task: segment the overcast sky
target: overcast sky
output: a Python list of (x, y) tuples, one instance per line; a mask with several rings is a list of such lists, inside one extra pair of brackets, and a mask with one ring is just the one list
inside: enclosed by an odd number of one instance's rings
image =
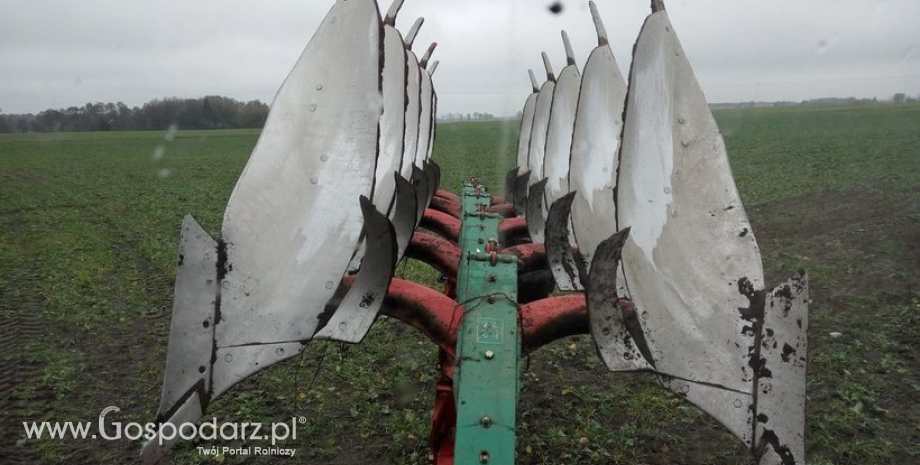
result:
[[(126, 102), (130, 107), (161, 96), (194, 97), (219, 94), (246, 101), (256, 99), (269, 102), (333, 2), (329, 0), (275, 0), (262, 2), (221, 0), (100, 1), (96, 0), (0, 0), (0, 109), (6, 113), (30, 112), (95, 102)], [(920, 0), (672, 0), (666, 3), (672, 22), (710, 102), (799, 100), (831, 96), (888, 99), (895, 91), (920, 96)], [(549, 12), (550, 0), (407, 0), (396, 23), (404, 33), (419, 15), (427, 18), (414, 47), (421, 54), (432, 40), (440, 43), (434, 57), (442, 62), (435, 75), (440, 112), (488, 112), (499, 116), (516, 114), (530, 90), (527, 67), (543, 75), (539, 52), (547, 50), (558, 73), (565, 61), (559, 30), (568, 30), (580, 68), (597, 40), (586, 1), (563, 0), (560, 14)], [(622, 72), (628, 72), (631, 49), (649, 7), (649, 0), (597, 0)]]

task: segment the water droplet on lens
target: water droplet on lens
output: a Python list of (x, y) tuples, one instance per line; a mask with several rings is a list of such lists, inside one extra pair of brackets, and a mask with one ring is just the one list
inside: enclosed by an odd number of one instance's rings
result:
[(345, 330), (347, 327), (347, 323), (345, 322), (340, 322), (339, 327), (340, 330)]
[(334, 285), (333, 281), (327, 281), (325, 284), (325, 288), (328, 289), (332, 289)]
[(308, 110), (311, 112), (315, 112), (317, 108), (318, 107), (314, 104), (310, 104), (308, 107)]
[(328, 160), (328, 155), (324, 154), (322, 155), (321, 155), (320, 159), (325, 162), (326, 161)]
[(740, 408), (743, 406), (743, 402), (739, 399), (734, 400), (734, 404), (735, 408)]
[(664, 193), (670, 195), (672, 191), (671, 188), (666, 186), (663, 190)]
[(226, 354), (225, 357), (225, 361), (228, 362), (232, 362), (233, 358), (232, 354)]
[(316, 84), (315, 88), (317, 91), (321, 91), (323, 88), (323, 84), (321, 83), (317, 83), (319, 84)]
[(311, 185), (312, 184), (317, 184), (318, 182), (318, 178), (315, 176), (314, 176), (310, 178)]

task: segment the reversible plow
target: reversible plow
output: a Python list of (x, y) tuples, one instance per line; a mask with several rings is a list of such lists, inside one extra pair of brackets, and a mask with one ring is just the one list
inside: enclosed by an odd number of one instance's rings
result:
[[(580, 71), (566, 33), (562, 32), (567, 61), (557, 78), (544, 52), (545, 81), (541, 86), (530, 71), (533, 92), (524, 104), (516, 166), (505, 178), (505, 197), (495, 196), (471, 176), (456, 194), (440, 188), (440, 167), (431, 159), (437, 108), (431, 45), (420, 59), (411, 49), (422, 20), (418, 19), (404, 37), (394, 24), (403, 1), (397, 0), (382, 18), (374, 0), (337, 0), (278, 92), (262, 134), (227, 204), (220, 233), (215, 239), (188, 215), (183, 224), (164, 382), (157, 417), (160, 432), (140, 451), (143, 463), (158, 463), (176, 441), (162, 426), (199, 422), (210, 402), (250, 375), (300, 353), (312, 339), (360, 343), (380, 314), (415, 327), (439, 347), (439, 371), (429, 444), (436, 464), (514, 464), (516, 410), (521, 356), (562, 337), (590, 333), (609, 371), (642, 371), (654, 374), (663, 386), (706, 412), (742, 441), (761, 464), (804, 463), (804, 416), (808, 278), (802, 272), (773, 289), (765, 287), (760, 254), (735, 185), (722, 138), (662, 3), (655, 1), (636, 42), (628, 79), (621, 75), (595, 4), (589, 3), (599, 41)], [(442, 291), (393, 277), (396, 264), (408, 258), (427, 262), (445, 277)]]

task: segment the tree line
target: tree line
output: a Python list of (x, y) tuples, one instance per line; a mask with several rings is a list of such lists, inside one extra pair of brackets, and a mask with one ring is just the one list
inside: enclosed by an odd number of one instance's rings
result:
[(164, 130), (173, 125), (183, 129), (207, 129), (260, 128), (264, 125), (270, 106), (257, 100), (242, 102), (223, 96), (206, 96), (201, 98), (167, 98), (151, 100), (140, 107), (129, 107), (121, 102), (113, 103), (91, 102), (81, 106), (72, 106), (65, 109), (48, 109), (35, 114), (0, 114), (0, 133), (95, 131), (139, 130)]

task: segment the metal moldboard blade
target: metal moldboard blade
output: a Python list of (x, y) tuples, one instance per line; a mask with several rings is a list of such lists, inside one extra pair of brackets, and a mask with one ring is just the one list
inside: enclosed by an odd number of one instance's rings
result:
[(617, 231), (616, 210), (614, 199), (623, 110), (627, 88), (612, 51), (607, 44), (593, 49), (584, 68), (572, 140), (569, 176), (570, 190), (578, 192), (572, 206), (573, 235), (584, 258), (589, 264), (599, 243)]
[(441, 169), (439, 164), (432, 159), (429, 159), (429, 163), (434, 173), (434, 184), (431, 190), (432, 194), (428, 201), (430, 202), (439, 189), (440, 185), (441, 177)]
[(206, 403), (199, 397), (199, 393), (192, 393), (178, 406), (173, 414), (168, 418), (164, 418), (160, 424), (156, 436), (143, 444), (140, 454), (139, 460), (142, 465), (152, 465), (160, 463), (169, 449), (182, 438), (178, 434), (174, 435), (171, 440), (162, 435), (162, 423), (171, 423), (177, 432), (183, 423), (196, 423), (203, 416), (203, 407)]
[(627, 293), (635, 304), (657, 370), (672, 377), (719, 386), (739, 392), (751, 393), (754, 374), (748, 363), (755, 341), (753, 322), (763, 307), (763, 274), (760, 255), (733, 179), (723, 140), (665, 11), (648, 16), (636, 44), (631, 72), (617, 187), (618, 226), (632, 229), (623, 251)]
[(617, 275), (622, 249), (629, 233), (628, 228), (615, 234), (598, 245), (594, 259), (590, 264), (589, 278), (585, 286), (586, 298), (592, 336), (598, 347), (598, 352), (608, 368), (612, 371), (632, 371), (652, 368), (653, 360), (648, 360), (641, 347), (641, 340), (637, 345), (635, 326), (636, 315), (624, 315), (616, 296), (612, 291), (617, 285)]
[(299, 354), (307, 342), (289, 342), (287, 343), (260, 344), (218, 348), (215, 353), (213, 372), (212, 399), (221, 395), (234, 385), (261, 370), (274, 364)]
[[(431, 111), (431, 120), (430, 135), (428, 141), (429, 144), (427, 152), (427, 159), (431, 159), (433, 152), (433, 145), (436, 138), (437, 128), (437, 116), (438, 98), (435, 86), (432, 79)], [(435, 61), (431, 66), (428, 72), (431, 79), (439, 61)], [(438, 166), (438, 178), (440, 182), (440, 169)]]
[(417, 196), (415, 188), (410, 182), (397, 173), (395, 173), (396, 183), (396, 202), (391, 217), (396, 236), (397, 246), (397, 263), (401, 260), (410, 242), (416, 226), (417, 200)]
[(527, 204), (528, 186), (529, 180), (532, 172), (528, 170), (519, 175), (515, 181), (514, 186), (514, 194), (513, 194), (515, 209), (520, 213), (525, 213)]
[(530, 169), (529, 164), (528, 157), (534, 117), (536, 103), (538, 92), (532, 92), (526, 99), (523, 109), (518, 148), (517, 155), (517, 165), (520, 172), (524, 172)]
[(420, 166), (429, 159), (430, 138), (432, 135), (432, 109), (433, 94), (431, 77), (425, 69), (421, 67), (420, 72), (420, 106), (419, 123), (416, 163)]
[(217, 296), (217, 243), (189, 214), (183, 220), (179, 252), (179, 262), (177, 267), (174, 298), (165, 372), (158, 415), (163, 420), (190, 391), (198, 387), (203, 395), (210, 387), (211, 360), (213, 353), (215, 308)]
[[(545, 177), (543, 173), (547, 130), (551, 111), (555, 82), (552, 80), (547, 80), (542, 86), (537, 98), (534, 112), (534, 116), (528, 153), (528, 161), (527, 166), (531, 173), (530, 178), (527, 184), (528, 188)], [(541, 210), (541, 218), (545, 216), (545, 210)]]
[(514, 167), (506, 173), (505, 178), (505, 183), (504, 187), (505, 195), (505, 199), (513, 204), (514, 202), (514, 185), (519, 173), (520, 167)]
[(549, 207), (559, 198), (569, 192), (569, 180), (570, 158), (574, 125), (579, 95), (581, 76), (576, 66), (570, 65), (563, 68), (556, 82), (553, 94), (552, 108), (547, 128), (543, 170), (543, 176), (547, 178), (547, 182), (544, 192), (545, 197), (544, 204)]
[(419, 138), (419, 124), (421, 112), (420, 92), (421, 82), (421, 72), (416, 55), (410, 50), (406, 49), (407, 76), (406, 95), (405, 125), (404, 142), (401, 175), (408, 179), (414, 175), (412, 166), (421, 167), (415, 163)]
[(428, 203), (428, 199), (430, 198), (430, 188), (427, 173), (413, 163), (409, 163), (412, 165), (412, 176), (411, 180), (416, 191), (417, 207), (415, 219), (415, 226), (417, 227), (420, 222)]
[(722, 424), (731, 433), (737, 437), (749, 448), (752, 443), (753, 398), (752, 393), (727, 390), (719, 386), (703, 384), (672, 378), (665, 376), (659, 376), (660, 382), (668, 389), (684, 398), (689, 402), (695, 405)]
[(338, 0), (327, 15), (279, 91), (258, 142), (232, 194), (224, 216), (221, 245), (227, 260), (218, 262), (219, 275), (224, 273), (216, 329), (217, 347), (308, 340), (313, 334), (325, 305), (335, 291), (358, 243), (363, 223), (358, 195), (372, 196), (380, 109), (381, 23), (376, 4), (373, 0)]
[(439, 180), (439, 169), (427, 160), (422, 160), (423, 170), (428, 179), (428, 194), (425, 205), (426, 209), (431, 203), (431, 201), (435, 194)]
[(363, 265), (351, 287), (325, 326), (314, 335), (314, 339), (326, 339), (352, 343), (359, 343), (366, 334), (377, 317), (377, 313), (383, 302), (396, 265), (397, 247), (395, 231), (393, 226), (386, 216), (378, 212), (368, 198), (361, 196), (361, 204), (364, 217), (364, 234), (367, 247)]
[(545, 246), (548, 261), (559, 289), (566, 291), (583, 290), (583, 283), (587, 277), (587, 266), (580, 255), (573, 254), (572, 247), (569, 238), (569, 217), (572, 201), (576, 193), (572, 192), (561, 197), (552, 204), (545, 224)]
[(808, 325), (808, 277), (801, 273), (775, 289), (767, 298), (764, 315), (762, 338), (760, 342), (760, 356), (765, 370), (761, 370), (757, 385), (756, 426), (755, 436), (757, 440), (754, 452), (764, 451), (759, 464), (805, 464), (804, 440), (806, 384), (807, 342), (806, 334)]
[(390, 25), (384, 25), (384, 67), (382, 77), (383, 101), (383, 113), (380, 120), (379, 149), (375, 177), (374, 203), (384, 215), (389, 213), (394, 200), (395, 192), (394, 172), (400, 172), (403, 152), (406, 110), (405, 90), (406, 86), (406, 61), (405, 44), (399, 31)]
[(533, 243), (544, 243), (545, 219), (545, 209), (543, 205), (544, 196), (543, 193), (547, 178), (543, 179), (531, 185), (526, 198), (527, 200), (525, 216), (529, 233)]

